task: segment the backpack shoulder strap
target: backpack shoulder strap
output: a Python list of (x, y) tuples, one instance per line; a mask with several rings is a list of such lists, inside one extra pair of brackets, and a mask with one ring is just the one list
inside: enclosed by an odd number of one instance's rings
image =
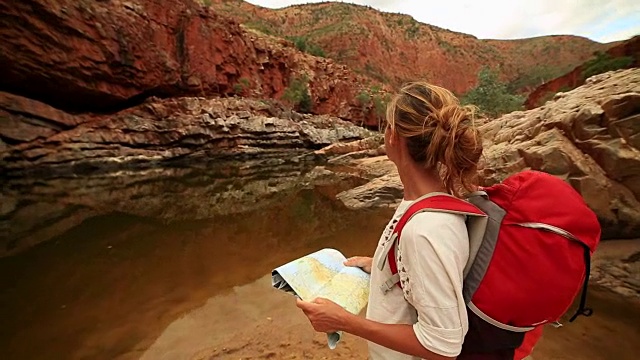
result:
[(421, 212), (427, 211), (434, 212), (444, 212), (464, 215), (474, 217), (486, 217), (487, 215), (474, 205), (470, 203), (447, 194), (439, 194), (435, 195), (429, 195), (423, 198), (419, 199), (407, 209), (398, 222), (392, 233), (391, 246), (386, 256), (381, 259), (381, 263), (378, 265), (381, 270), (386, 262), (388, 261), (392, 276), (383, 286), (383, 292), (390, 290), (395, 285), (401, 286), (399, 280), (396, 258), (396, 243), (399, 242), (403, 228), (413, 216)]

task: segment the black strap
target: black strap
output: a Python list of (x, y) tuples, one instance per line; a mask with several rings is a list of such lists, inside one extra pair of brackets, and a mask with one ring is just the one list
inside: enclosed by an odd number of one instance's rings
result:
[(590, 274), (591, 260), (590, 251), (589, 247), (583, 244), (584, 249), (585, 273), (585, 277), (583, 285), (581, 297), (579, 306), (575, 314), (571, 317), (569, 321), (572, 322), (580, 315), (587, 317), (591, 316), (593, 313), (593, 309), (589, 308), (586, 308), (586, 302), (588, 286)]

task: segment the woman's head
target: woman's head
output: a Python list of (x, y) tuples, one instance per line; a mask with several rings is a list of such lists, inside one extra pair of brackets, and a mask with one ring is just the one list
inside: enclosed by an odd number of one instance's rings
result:
[[(466, 191), (472, 191), (477, 178), (478, 164), (482, 154), (482, 139), (474, 124), (474, 112), (472, 107), (461, 106), (457, 98), (446, 89), (423, 82), (415, 82), (404, 85), (391, 100), (387, 108), (385, 130), (385, 140), (388, 155), (395, 162), (400, 153), (406, 154), (416, 164), (439, 175), (446, 190), (457, 196)], [(391, 138), (399, 141), (390, 141)]]

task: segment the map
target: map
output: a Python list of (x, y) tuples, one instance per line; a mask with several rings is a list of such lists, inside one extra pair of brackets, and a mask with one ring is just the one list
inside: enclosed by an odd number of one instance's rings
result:
[[(317, 297), (326, 298), (338, 304), (353, 314), (359, 314), (367, 304), (369, 293), (369, 275), (360, 268), (344, 266), (345, 256), (337, 250), (326, 248), (292, 261), (277, 268), (272, 271), (272, 284), (275, 288), (292, 294), (305, 301), (310, 301)], [(334, 349), (341, 338), (341, 332), (327, 334), (329, 348)]]

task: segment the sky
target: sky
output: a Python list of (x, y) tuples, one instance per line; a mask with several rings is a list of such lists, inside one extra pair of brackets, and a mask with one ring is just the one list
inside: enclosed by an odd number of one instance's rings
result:
[[(511, 39), (559, 34), (583, 36), (599, 42), (608, 42), (627, 39), (635, 35), (640, 35), (640, 0), (436, 0), (351, 0), (346, 2), (367, 5), (382, 11), (407, 14), (412, 16), (418, 21), (454, 31), (470, 34), (482, 39)], [(323, 1), (321, 0), (247, 0), (253, 4), (271, 8), (278, 8), (290, 5)]]

